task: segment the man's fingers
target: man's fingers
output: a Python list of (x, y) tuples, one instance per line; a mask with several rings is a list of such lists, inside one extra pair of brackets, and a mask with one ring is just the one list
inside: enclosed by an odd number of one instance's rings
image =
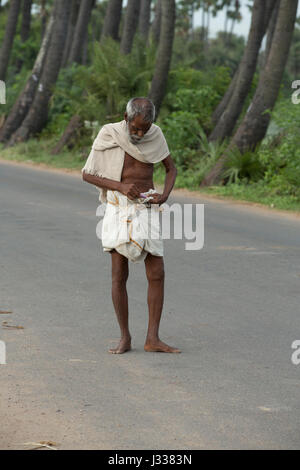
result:
[(139, 192), (139, 191), (136, 185), (133, 184), (130, 189), (129, 192), (130, 196), (135, 199), (136, 198), (138, 198), (140, 193)]
[(139, 197), (139, 193), (138, 192), (136, 193), (130, 193), (129, 197), (130, 195), (130, 198), (134, 199)]
[(153, 198), (149, 200), (149, 202), (155, 204), (159, 202), (160, 200), (160, 195), (154, 194), (156, 195), (150, 196)]

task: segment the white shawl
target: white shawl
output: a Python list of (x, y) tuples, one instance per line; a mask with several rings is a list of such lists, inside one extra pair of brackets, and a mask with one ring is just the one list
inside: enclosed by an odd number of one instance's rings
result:
[[(146, 163), (157, 163), (166, 158), (169, 154), (169, 149), (165, 138), (160, 128), (156, 125), (152, 124), (149, 130), (145, 135), (142, 141), (135, 145), (130, 142), (126, 129), (126, 121), (124, 121), (104, 125), (99, 132), (94, 142), (90, 153), (84, 166), (81, 171), (87, 173), (97, 176), (110, 179), (121, 182), (121, 178), (125, 155), (125, 152), (137, 160)], [(106, 193), (107, 189), (96, 187), (99, 191), (99, 200), (103, 202), (107, 202)]]

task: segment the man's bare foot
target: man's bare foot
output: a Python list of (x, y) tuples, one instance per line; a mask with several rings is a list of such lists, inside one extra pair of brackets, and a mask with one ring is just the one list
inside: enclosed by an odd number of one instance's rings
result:
[(156, 352), (175, 353), (181, 353), (181, 350), (177, 349), (179, 348), (174, 348), (159, 340), (155, 341), (146, 341), (144, 348), (145, 351), (150, 352)]
[(118, 348), (110, 348), (108, 352), (112, 354), (122, 354), (126, 352), (131, 350), (131, 338), (121, 338), (121, 339), (117, 347)]

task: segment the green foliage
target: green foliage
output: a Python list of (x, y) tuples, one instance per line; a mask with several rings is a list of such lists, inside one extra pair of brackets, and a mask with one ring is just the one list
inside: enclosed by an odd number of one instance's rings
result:
[(69, 67), (61, 70), (58, 78), (50, 104), (49, 113), (49, 121), (47, 126), (42, 133), (43, 137), (47, 138), (53, 135), (59, 135), (63, 133), (72, 116), (76, 114), (80, 115), (84, 119), (85, 108), (86, 104), (83, 95), (84, 91), (84, 87), (78, 78), (80, 75), (80, 70), (82, 66), (74, 63)]
[(51, 122), (57, 121), (59, 128), (51, 123), (47, 126), (54, 132), (59, 131), (62, 126), (75, 114), (80, 115), (86, 121), (98, 121), (99, 127), (107, 122), (114, 122), (122, 119), (125, 107), (130, 97), (135, 96), (147, 95), (150, 87), (152, 72), (155, 60), (155, 52), (152, 46), (146, 50), (137, 37), (130, 55), (121, 55), (119, 44), (108, 38), (103, 44), (95, 43), (92, 64), (88, 67), (75, 64), (68, 68), (61, 71), (51, 105), (50, 116)]
[(299, 79), (300, 73), (300, 29), (299, 24), (300, 18), (298, 18), (296, 24), (293, 35), (292, 42), (285, 72), (283, 82), (285, 86), (284, 92), (286, 96), (290, 94), (290, 86), (292, 81)]
[(220, 144), (208, 142), (207, 135), (212, 128), (211, 119), (212, 112), (225, 92), (230, 81), (229, 70), (223, 67), (211, 69), (207, 71), (201, 71), (190, 68), (179, 68), (171, 70), (168, 85), (168, 91), (160, 117), (160, 124), (168, 141), (171, 153), (178, 170), (176, 187), (183, 187), (187, 185), (191, 188), (198, 187), (205, 175), (214, 165), (225, 149), (227, 142)]
[(167, 95), (164, 104), (172, 110), (174, 96), (177, 92), (179, 90), (185, 89), (197, 91), (203, 87), (209, 87), (213, 90), (213, 94), (215, 101), (211, 104), (216, 105), (217, 100), (221, 99), (227, 88), (230, 82), (230, 78), (229, 69), (222, 67), (214, 67), (205, 71), (201, 71), (191, 68), (184, 68), (181, 66), (170, 71), (168, 83)]
[(211, 116), (212, 112), (218, 101), (218, 95), (216, 91), (210, 86), (204, 86), (197, 90), (182, 89), (177, 91), (175, 98), (174, 104), (174, 108), (180, 110), (188, 110), (195, 115), (199, 125), (205, 129), (209, 131), (211, 128)]
[(184, 69), (180, 68), (171, 71), (168, 86), (168, 92), (164, 102), (164, 106), (161, 112), (161, 122), (164, 129), (168, 132), (168, 128), (172, 129), (171, 134), (175, 140), (174, 144), (174, 148), (184, 148), (188, 146), (195, 148), (198, 142), (197, 135), (202, 127), (208, 134), (212, 127), (211, 120), (211, 116), (214, 109), (225, 92), (230, 80), (228, 70), (224, 68), (215, 69), (208, 72), (204, 72), (189, 68)]
[(171, 146), (172, 150), (179, 151), (186, 148), (197, 148), (199, 141), (199, 126), (197, 118), (197, 115), (187, 111), (178, 111), (170, 114), (170, 116), (165, 118), (162, 124), (162, 128), (167, 140)]
[(10, 84), (6, 80), (6, 104), (0, 106), (0, 115), (8, 115), (12, 108), (19, 95), (23, 89), (30, 75), (30, 72), (23, 68), (19, 74), (15, 76), (14, 82)]
[(27, 142), (21, 143), (13, 147), (10, 147), (3, 149), (4, 145), (0, 143), (1, 156), (7, 160), (31, 163), (42, 164), (58, 168), (67, 168), (80, 170), (82, 168), (83, 164), (87, 157), (86, 152), (74, 151), (70, 152), (66, 147), (63, 151), (56, 155), (52, 155), (49, 151), (49, 149), (53, 148), (57, 142), (55, 138), (49, 139), (45, 138), (41, 139), (31, 138)]
[[(31, 22), (30, 31), (30, 35), (28, 39), (24, 43), (21, 41), (20, 32), (18, 31), (15, 37), (14, 40), (12, 52), (10, 60), (12, 72), (13, 76), (15, 65), (20, 58), (23, 63), (23, 67), (27, 70), (31, 70), (33, 66), (39, 50), (41, 42), (41, 25), (39, 20), (33, 17)], [(20, 30), (21, 14), (19, 20), (19, 25), (18, 30)]]
[[(300, 125), (300, 105), (295, 105), (289, 100), (280, 100), (272, 113), (271, 130), (260, 146), (253, 152), (247, 152), (242, 155), (237, 151), (232, 152), (226, 163), (223, 177), (227, 179), (227, 186), (247, 186), (251, 185), (251, 190), (252, 198), (255, 191), (263, 197), (272, 198), (286, 198), (291, 201), (300, 202), (300, 138), (298, 130)], [(264, 188), (264, 192), (262, 195), (262, 188)]]
[[(224, 153), (229, 141), (219, 144), (209, 142), (207, 137), (212, 129), (211, 116), (226, 90), (242, 56), (246, 39), (221, 31), (215, 39), (208, 39), (203, 28), (191, 29), (194, 7), (205, 7), (213, 16), (218, 8), (229, 6), (229, 17), (239, 20), (239, 11), (234, 9), (235, 0), (178, 0), (177, 26), (172, 61), (167, 87), (167, 92), (161, 110), (158, 123), (163, 129), (178, 171), (176, 186), (197, 189), (204, 177)], [(42, 132), (39, 140), (31, 141), (10, 154), (11, 158), (31, 158), (36, 161), (53, 161), (62, 166), (81, 166), (82, 155), (86, 153), (96, 130), (104, 123), (122, 120), (127, 100), (134, 96), (147, 96), (151, 85), (156, 55), (156, 46), (151, 40), (147, 48), (137, 35), (131, 54), (125, 56), (120, 53), (120, 44), (109, 39), (102, 43), (90, 41), (89, 48), (90, 64), (83, 66), (76, 64), (61, 70), (51, 99), (48, 125)], [(285, 72), (280, 98), (274, 111), (268, 136), (255, 152), (247, 152), (242, 155), (237, 151), (230, 153), (223, 175), (227, 185), (213, 189), (222, 194), (230, 194), (241, 198), (248, 197), (254, 200), (300, 202), (300, 106), (292, 105), (290, 100), (284, 100), (285, 93), (291, 94), (290, 81), (299, 78), (300, 66), (300, 29), (296, 28), (287, 68)], [(32, 23), (30, 39), (23, 45), (20, 40), (20, 20), (15, 38), (6, 82), (9, 88), (7, 105), (1, 107), (2, 114), (7, 114), (23, 88), (29, 75), (40, 45), (41, 37), (41, 17), (35, 13)], [(74, 160), (68, 151), (57, 157), (49, 156), (47, 148), (54, 145), (74, 114), (78, 114), (87, 125), (78, 133), (77, 148), (83, 150), (74, 152)], [(103, 1), (98, 3), (93, 10), (89, 30), (90, 37), (97, 37), (102, 26), (107, 4)], [(254, 78), (250, 92), (239, 120), (243, 118), (255, 91), (259, 76), (258, 72)], [(0, 16), (0, 42), (3, 38), (7, 17), (7, 6)], [(155, 178), (163, 183), (165, 173), (163, 165), (155, 165)], [(23, 67), (20, 74), (15, 74), (17, 59), (23, 59)], [(40, 153), (41, 143), (46, 144)]]
[(199, 124), (197, 119), (197, 115), (184, 111), (179, 111), (171, 114), (169, 118), (165, 118), (162, 127), (170, 146), (170, 150), (178, 171), (176, 182), (176, 187), (187, 187), (195, 189), (198, 188), (205, 175), (209, 172), (223, 153), (227, 145), (227, 141), (220, 144), (213, 142), (209, 142), (205, 133)]
[(228, 38), (224, 32), (219, 32), (217, 38), (213, 39), (210, 44), (209, 53), (209, 66), (219, 66), (228, 67), (231, 71), (233, 75), (234, 70), (235, 71), (239, 64), (243, 54), (245, 45), (245, 41), (244, 37), (240, 36), (232, 35), (229, 43)]
[(237, 150), (232, 151), (225, 164), (225, 169), (222, 176), (226, 179), (228, 184), (235, 183), (242, 181), (247, 184), (250, 181), (257, 181), (264, 177), (265, 168), (259, 157), (258, 153), (254, 152), (248, 151), (242, 154)]

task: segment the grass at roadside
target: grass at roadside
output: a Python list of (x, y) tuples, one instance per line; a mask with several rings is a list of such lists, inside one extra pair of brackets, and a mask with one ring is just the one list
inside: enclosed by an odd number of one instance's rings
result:
[(216, 186), (204, 189), (203, 192), (209, 194), (226, 198), (226, 197), (238, 200), (247, 201), (258, 203), (277, 209), (295, 211), (300, 212), (300, 201), (295, 199), (291, 196), (280, 196), (272, 194), (268, 194), (262, 186), (258, 185), (244, 185), (232, 184), (226, 187)]
[[(261, 182), (249, 184), (233, 184), (225, 186), (215, 186), (199, 189), (198, 185), (194, 184), (182, 174), (179, 173), (176, 181), (175, 188), (184, 188), (188, 190), (216, 196), (224, 199), (229, 198), (237, 200), (248, 201), (262, 204), (276, 209), (296, 211), (300, 212), (300, 201), (291, 195), (283, 196), (276, 195), (276, 191), (271, 191), (267, 188)], [(65, 150), (57, 155), (51, 155), (49, 149), (53, 148), (56, 142), (50, 139), (44, 140), (32, 139), (25, 143), (22, 143), (10, 148), (4, 149), (2, 144), (0, 144), (0, 157), (9, 161), (22, 162), (27, 162), (35, 164), (43, 164), (53, 168), (73, 170), (80, 170), (84, 165), (88, 152)], [(154, 180), (156, 184), (163, 185), (165, 176), (163, 164), (155, 166)]]
[(57, 155), (51, 155), (50, 150), (55, 147), (56, 141), (52, 139), (43, 140), (31, 139), (25, 143), (21, 143), (15, 146), (4, 149), (2, 144), (0, 144), (0, 157), (7, 160), (19, 162), (26, 162), (38, 164), (44, 164), (55, 168), (79, 170), (84, 166), (87, 155), (76, 151), (65, 150)]
[[(191, 191), (196, 191), (201, 193), (215, 196), (224, 199), (228, 198), (243, 201), (259, 203), (275, 209), (295, 211), (300, 212), (300, 200), (292, 195), (287, 195), (285, 196), (276, 194), (276, 188), (269, 189), (262, 181), (250, 184), (234, 183), (224, 186), (213, 186), (205, 188), (200, 188), (199, 185), (194, 182), (196, 178), (190, 177), (186, 178), (179, 170), (177, 177), (175, 188), (184, 188)], [(164, 171), (161, 164), (155, 171), (155, 181), (159, 184), (163, 184), (164, 178)]]

